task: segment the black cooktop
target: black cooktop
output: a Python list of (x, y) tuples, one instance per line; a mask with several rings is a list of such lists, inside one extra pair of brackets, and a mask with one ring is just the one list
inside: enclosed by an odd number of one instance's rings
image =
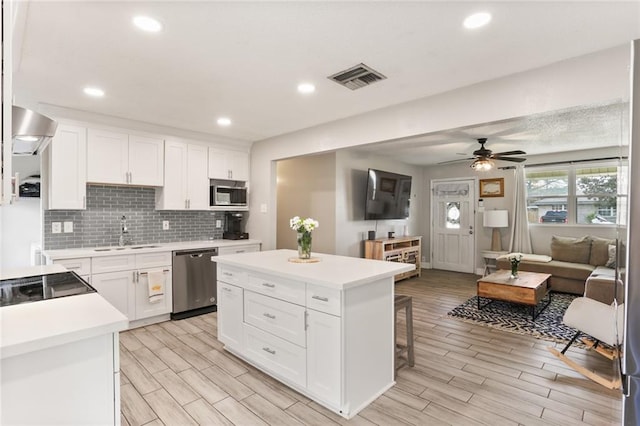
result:
[(0, 280), (0, 306), (6, 306), (81, 294), (96, 292), (96, 290), (83, 280), (74, 271), (60, 273), (50, 274), (19, 278)]

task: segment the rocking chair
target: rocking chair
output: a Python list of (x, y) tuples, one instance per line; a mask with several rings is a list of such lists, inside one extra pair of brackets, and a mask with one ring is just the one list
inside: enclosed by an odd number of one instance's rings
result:
[[(622, 386), (620, 378), (609, 380), (577, 363), (564, 354), (579, 336), (582, 332), (594, 338), (595, 342), (589, 339), (582, 339), (586, 346), (612, 360), (618, 358), (620, 347), (617, 336), (622, 336), (624, 316), (624, 305), (610, 305), (585, 297), (580, 297), (572, 301), (564, 315), (563, 320), (564, 324), (578, 330), (561, 352), (552, 347), (547, 347), (550, 352), (572, 369), (597, 383), (610, 389), (618, 389)], [(601, 343), (605, 343), (609, 348), (602, 347)]]

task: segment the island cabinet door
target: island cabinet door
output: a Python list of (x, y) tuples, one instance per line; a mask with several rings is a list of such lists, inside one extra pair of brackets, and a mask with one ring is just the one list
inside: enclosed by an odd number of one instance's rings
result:
[(243, 289), (239, 287), (226, 283), (218, 281), (217, 289), (218, 305), (218, 312), (217, 316), (218, 320), (218, 339), (228, 347), (239, 350), (242, 348), (243, 336)]
[(340, 383), (341, 371), (340, 355), (341, 351), (341, 318), (336, 316), (308, 309), (307, 314), (307, 387), (309, 391), (336, 408), (340, 407), (341, 391)]

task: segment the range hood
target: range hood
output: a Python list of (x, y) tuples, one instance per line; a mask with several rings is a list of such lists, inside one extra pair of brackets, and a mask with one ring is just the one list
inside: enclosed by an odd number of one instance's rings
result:
[(54, 135), (57, 127), (57, 122), (37, 112), (13, 105), (12, 110), (12, 151), (13, 155), (35, 155), (45, 148), (47, 144)]

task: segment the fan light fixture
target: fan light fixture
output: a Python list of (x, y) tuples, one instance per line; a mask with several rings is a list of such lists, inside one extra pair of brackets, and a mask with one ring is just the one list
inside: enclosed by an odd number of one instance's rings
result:
[(494, 162), (490, 160), (485, 158), (480, 158), (482, 159), (477, 159), (472, 163), (470, 167), (474, 170), (477, 171), (489, 171), (493, 168), (494, 164)]

